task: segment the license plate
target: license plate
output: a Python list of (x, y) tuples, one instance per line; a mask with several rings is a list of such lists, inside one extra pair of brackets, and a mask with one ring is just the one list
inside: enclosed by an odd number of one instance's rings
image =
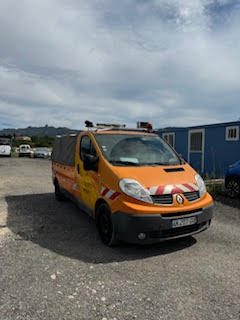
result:
[(176, 228), (186, 226), (192, 225), (196, 223), (197, 222), (197, 218), (195, 217), (188, 217), (190, 218), (185, 218), (173, 220), (172, 223), (172, 228)]

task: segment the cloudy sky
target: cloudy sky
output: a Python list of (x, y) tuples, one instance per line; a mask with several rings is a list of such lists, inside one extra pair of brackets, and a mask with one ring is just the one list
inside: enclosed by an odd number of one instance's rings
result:
[(140, 120), (153, 122), (154, 127), (194, 125), (236, 120), (240, 119), (240, 0), (64, 0), (1, 0), (0, 5), (0, 128), (48, 125), (65, 126), (78, 129), (83, 127), (83, 122), (87, 119), (97, 122), (115, 122), (133, 125)]

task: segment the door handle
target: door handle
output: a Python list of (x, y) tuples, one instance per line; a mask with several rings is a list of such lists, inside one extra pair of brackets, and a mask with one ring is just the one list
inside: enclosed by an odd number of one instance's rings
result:
[(77, 168), (77, 173), (80, 174), (80, 167), (78, 163)]

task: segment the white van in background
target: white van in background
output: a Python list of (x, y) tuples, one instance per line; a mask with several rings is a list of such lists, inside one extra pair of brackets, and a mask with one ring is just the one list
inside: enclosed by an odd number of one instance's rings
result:
[(19, 157), (31, 157), (33, 156), (33, 152), (30, 145), (26, 144), (23, 144), (19, 146)]

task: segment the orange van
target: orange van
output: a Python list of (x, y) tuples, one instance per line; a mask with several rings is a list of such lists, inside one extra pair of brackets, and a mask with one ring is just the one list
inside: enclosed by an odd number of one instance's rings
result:
[(52, 155), (52, 175), (56, 199), (60, 201), (69, 198), (75, 201), (79, 207), (95, 219), (100, 237), (104, 243), (110, 246), (116, 244), (119, 240), (134, 243), (148, 244), (170, 239), (184, 237), (198, 233), (207, 229), (210, 225), (213, 213), (213, 200), (207, 191), (203, 180), (190, 165), (180, 158), (178, 154), (162, 139), (156, 134), (142, 130), (116, 129), (108, 129), (87, 131), (74, 135), (60, 137), (56, 139)]

